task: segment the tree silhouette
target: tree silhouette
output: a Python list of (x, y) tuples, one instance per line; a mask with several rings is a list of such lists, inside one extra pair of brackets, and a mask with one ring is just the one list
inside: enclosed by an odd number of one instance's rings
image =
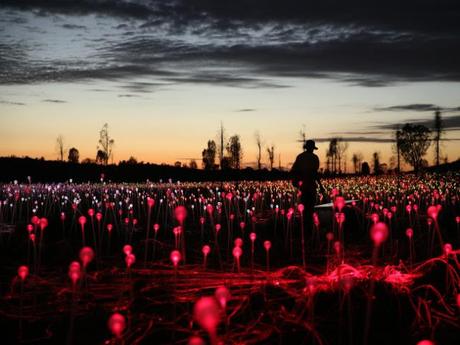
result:
[(405, 124), (401, 130), (400, 139), (400, 148), (401, 154), (404, 159), (408, 164), (412, 165), (416, 173), (422, 167), (423, 157), (426, 153), (431, 143), (430, 140), (430, 135), (431, 131), (425, 126), (421, 125), (417, 125)]
[(370, 173), (370, 168), (368, 162), (363, 162), (361, 168), (361, 173), (364, 175), (369, 175)]
[(361, 163), (363, 159), (362, 153), (357, 152), (359, 153), (354, 153), (352, 156), (352, 161), (355, 173), (359, 173), (361, 165)]
[(229, 156), (229, 161), (230, 167), (236, 169), (240, 169), (241, 165), (242, 155), (242, 151), (240, 139), (238, 135), (235, 135), (231, 137), (230, 138), (226, 148)]
[(332, 173), (336, 173), (337, 171), (337, 166), (338, 146), (338, 138), (332, 138), (330, 141), (328, 151), (327, 149), (326, 155), (329, 160), (330, 165), (330, 169), (328, 168)]
[(211, 170), (215, 168), (216, 150), (216, 144), (213, 140), (209, 140), (207, 144), (207, 148), (205, 148), (202, 152), (202, 160), (203, 168), (206, 170)]
[(258, 150), (257, 161), (257, 169), (260, 170), (261, 168), (262, 150), (262, 141), (260, 135), (261, 134), (257, 131), (255, 134), (255, 138)]
[(401, 145), (401, 131), (398, 127), (395, 132), (395, 149), (397, 157), (397, 170), (398, 174), (401, 170), (400, 169)]
[(106, 152), (103, 152), (105, 151), (99, 149), (97, 152), (96, 157), (96, 163), (99, 164), (107, 164), (108, 158)]
[(74, 147), (73, 147), (69, 150), (68, 157), (68, 161), (72, 163), (78, 163), (79, 161), (79, 150)]
[[(105, 123), (99, 133), (100, 136), (99, 141), (98, 149), (104, 153), (104, 160), (102, 163), (106, 165), (108, 164), (108, 161), (112, 156), (113, 158), (112, 151), (114, 143), (114, 139), (111, 138), (108, 131), (108, 125), (109, 124)], [(98, 150), (98, 155), (99, 155), (99, 151)]]
[(379, 175), (381, 172), (380, 155), (378, 152), (374, 152), (373, 155), (373, 167), (374, 173), (375, 175)]
[(58, 136), (56, 139), (56, 149), (58, 153), (58, 156), (60, 161), (64, 161), (65, 148), (64, 147), (64, 139), (62, 135), (58, 135)]
[(274, 169), (273, 168), (275, 156), (275, 147), (272, 143), (271, 147), (267, 147), (268, 158), (270, 167), (270, 170)]
[(337, 138), (337, 145), (336, 150), (338, 163), (339, 169), (339, 173), (341, 173), (345, 171), (345, 166), (343, 170), (342, 169), (342, 159), (344, 162), (344, 166), (346, 163), (346, 161), (344, 157), (346, 152), (348, 148), (348, 143), (344, 141), (340, 138)]
[(198, 167), (197, 162), (193, 159), (191, 159), (189, 165), (190, 168), (193, 169), (197, 169)]
[(435, 143), (435, 164), (438, 166), (440, 163), (440, 144), (441, 136), (443, 132), (443, 127), (442, 122), (441, 113), (439, 110), (435, 112), (434, 123), (434, 127), (435, 135), (434, 139)]

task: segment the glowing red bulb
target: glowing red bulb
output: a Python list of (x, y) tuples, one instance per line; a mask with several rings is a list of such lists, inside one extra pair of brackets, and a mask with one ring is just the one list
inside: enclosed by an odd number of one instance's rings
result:
[(214, 297), (202, 297), (195, 303), (194, 310), (194, 319), (203, 329), (209, 333), (211, 337), (214, 337), (217, 327), (220, 322), (221, 315), (221, 311), (217, 302)]
[(205, 222), (205, 218), (204, 217), (200, 217), (200, 223), (202, 226)]
[(231, 201), (233, 197), (233, 194), (229, 192), (229, 193), (226, 194), (226, 197), (228, 201)]
[(79, 222), (82, 227), (86, 224), (86, 217), (82, 215), (82, 216), (79, 217)]
[(75, 261), (69, 265), (69, 268), (68, 275), (74, 286), (81, 277), (81, 266), (79, 262)]
[(111, 224), (107, 224), (107, 229), (110, 233), (112, 231), (113, 227), (113, 225)]
[(209, 245), (204, 245), (202, 248), (202, 252), (204, 256), (206, 256), (210, 253), (211, 249)]
[(455, 220), (457, 224), (460, 224), (460, 216), (456, 216)]
[(180, 251), (176, 250), (173, 250), (170, 255), (170, 259), (175, 267), (177, 266), (181, 259), (181, 255)]
[(128, 244), (126, 244), (125, 246), (124, 244), (123, 251), (125, 255), (127, 255), (131, 254), (133, 250), (132, 246)]
[(373, 213), (372, 215), (371, 213), (371, 219), (375, 225), (379, 220), (379, 215), (377, 213)]
[(241, 221), (239, 225), (241, 230), (244, 230), (246, 224), (244, 224), (246, 223), (242, 221), (242, 223)]
[(41, 218), (39, 221), (39, 225), (41, 230), (45, 229), (48, 225), (48, 220), (45, 218)]
[(28, 224), (27, 226), (27, 230), (30, 234), (34, 229), (32, 224)]
[(444, 254), (445, 256), (449, 256), (452, 252), (452, 245), (449, 243), (445, 243), (447, 244), (444, 244), (443, 248)]
[(251, 232), (249, 236), (251, 241), (253, 242), (255, 241), (257, 236), (256, 237), (256, 233), (252, 232)]
[(82, 262), (84, 267), (85, 267), (93, 260), (94, 256), (94, 252), (92, 248), (90, 247), (83, 247), (80, 251), (79, 257)]
[(345, 220), (345, 214), (341, 212), (339, 212), (335, 214), (337, 223), (342, 225)]
[(29, 270), (28, 266), (23, 265), (19, 267), (17, 272), (20, 279), (23, 281), (26, 279), (29, 274)]
[(155, 202), (155, 200), (149, 197), (147, 197), (147, 204), (149, 208), (152, 208), (154, 206)]
[(378, 246), (382, 243), (385, 242), (388, 236), (388, 228), (386, 224), (382, 222), (375, 223), (372, 227), (370, 232), (371, 238), (376, 246)]
[(435, 343), (429, 340), (422, 340), (418, 342), (417, 345), (435, 345)]
[(182, 225), (187, 215), (187, 211), (185, 207), (181, 205), (182, 206), (177, 206), (174, 211), (175, 217), (177, 221)]
[(133, 254), (128, 254), (127, 256), (126, 254), (125, 261), (127, 268), (129, 268), (135, 263), (136, 259), (135, 255)]
[(206, 345), (205, 341), (200, 337), (198, 336), (193, 336), (189, 338), (188, 345)]
[(221, 229), (221, 224), (216, 224), (215, 227), (216, 232), (219, 232)]
[(124, 316), (118, 313), (113, 313), (115, 314), (112, 314), (108, 321), (108, 327), (112, 334), (116, 336), (117, 337), (121, 337), (122, 334), (126, 327), (126, 323), (125, 318)]
[(413, 236), (413, 230), (412, 228), (408, 228), (406, 231), (406, 235), (410, 240)]
[(343, 208), (345, 205), (345, 201), (344, 197), (340, 196), (337, 196), (334, 201), (334, 207), (337, 208), (338, 212), (341, 212)]
[(303, 204), (299, 204), (297, 207), (298, 211), (301, 213), (303, 213), (304, 209), (304, 205)]
[(229, 300), (231, 296), (229, 291), (225, 286), (221, 286), (217, 288), (215, 292), (215, 297), (216, 299), (219, 303), (222, 309), (225, 310), (226, 308), (227, 303)]
[(158, 232), (159, 228), (160, 230), (160, 226), (157, 222), (156, 224), (154, 224), (153, 228), (155, 232)]
[(234, 242), (234, 245), (237, 247), (242, 247), (243, 243), (243, 240), (240, 238), (236, 238)]
[(88, 215), (91, 217), (93, 217), (95, 212), (94, 209), (90, 208), (92, 209), (88, 209)]
[(332, 232), (328, 232), (326, 235), (326, 239), (329, 241), (332, 241), (334, 238), (334, 234)]
[(232, 253), (235, 258), (238, 259), (240, 258), (243, 252), (241, 248), (242, 247), (237, 246), (236, 245), (233, 249)]
[(433, 219), (434, 220), (436, 220), (437, 219), (439, 210), (437, 206), (432, 206), (434, 205), (430, 206), (429, 206), (427, 210), (427, 215)]
[(96, 214), (96, 218), (99, 223), (102, 219), (102, 213), (98, 212)]
[(406, 204), (406, 211), (407, 213), (411, 213), (412, 209), (412, 207), (409, 203), (407, 206)]
[(40, 220), (37, 216), (33, 216), (31, 219), (32, 224), (39, 225), (40, 221)]
[(212, 214), (214, 209), (212, 205), (210, 204), (209, 203), (206, 207), (206, 209), (209, 215), (210, 215)]
[(269, 240), (265, 240), (267, 241), (264, 241), (264, 247), (266, 251), (269, 251), (271, 247), (271, 242)]
[(60, 217), (60, 219), (62, 222), (65, 221), (66, 217), (64, 212), (61, 212)]

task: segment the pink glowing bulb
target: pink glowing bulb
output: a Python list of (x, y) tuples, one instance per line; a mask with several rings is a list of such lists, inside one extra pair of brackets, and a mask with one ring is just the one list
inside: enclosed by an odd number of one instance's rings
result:
[(334, 238), (334, 234), (332, 232), (328, 232), (326, 235), (326, 239), (329, 241), (332, 241)]
[(135, 263), (136, 259), (135, 255), (133, 254), (128, 254), (127, 256), (126, 254), (125, 261), (127, 268), (129, 268)]
[(422, 340), (418, 342), (417, 345), (435, 345), (435, 343), (429, 340)]
[(23, 265), (19, 267), (17, 272), (20, 279), (23, 281), (26, 279), (29, 274), (29, 270), (28, 266)]
[(126, 323), (125, 318), (124, 316), (118, 313), (113, 313), (115, 314), (112, 314), (108, 321), (108, 327), (112, 334), (119, 338), (122, 334), (126, 327)]
[(149, 197), (147, 197), (147, 204), (149, 208), (152, 208), (154, 206), (155, 202), (155, 200)]
[(75, 261), (69, 265), (68, 277), (72, 280), (73, 285), (75, 285), (77, 281), (81, 278), (81, 266), (79, 262)]
[(63, 223), (65, 221), (66, 217), (64, 212), (61, 212), (60, 217), (60, 219)]
[(32, 224), (39, 225), (40, 221), (40, 220), (37, 216), (33, 216), (31, 219)]
[(215, 227), (216, 232), (219, 232), (221, 229), (221, 224), (216, 224)]
[(371, 219), (375, 225), (379, 220), (379, 215), (377, 213), (373, 213), (372, 215), (371, 213)]
[(373, 241), (375, 246), (379, 246), (381, 243), (385, 242), (388, 236), (388, 227), (385, 223), (381, 222), (378, 222), (372, 226), (370, 233), (371, 238)]
[(410, 240), (413, 236), (413, 230), (412, 228), (408, 228), (406, 231), (406, 235)]
[(271, 242), (269, 240), (265, 240), (267, 241), (264, 241), (264, 247), (266, 251), (269, 251), (271, 247)]
[(91, 217), (93, 217), (95, 212), (94, 209), (90, 208), (89, 210), (88, 208), (88, 215)]
[(235, 216), (232, 212), (232, 214), (230, 214), (229, 218), (231, 218), (229, 219), (233, 221), (235, 217)]
[(204, 217), (200, 217), (200, 223), (202, 226), (205, 222), (205, 218)]
[(84, 227), (85, 223), (86, 225), (86, 220), (87, 220), (85, 216), (84, 217), (83, 215), (79, 217), (79, 225), (80, 223), (81, 227)]
[(345, 201), (344, 197), (340, 196), (337, 196), (334, 201), (334, 207), (337, 208), (338, 212), (341, 212), (343, 208), (345, 205)]
[(241, 221), (239, 225), (241, 230), (245, 230), (244, 229), (246, 225), (245, 222), (242, 221), (242, 223)]
[(432, 206), (434, 205), (430, 206), (429, 206), (427, 210), (427, 215), (431, 218), (436, 221), (436, 218), (437, 220), (439, 210), (437, 206)]
[(125, 255), (128, 255), (132, 253), (133, 249), (131, 245), (127, 244), (123, 246), (123, 251)]
[(211, 215), (213, 213), (214, 209), (212, 205), (210, 204), (209, 203), (206, 207), (206, 209), (209, 215)]
[(452, 252), (452, 248), (453, 249), (451, 244), (449, 243), (445, 243), (447, 244), (444, 244), (443, 248), (444, 254), (445, 256), (449, 256)]
[(170, 255), (170, 259), (175, 267), (177, 267), (178, 264), (181, 260), (181, 255), (180, 251), (176, 250), (173, 250)]
[(206, 345), (205, 341), (200, 337), (198, 336), (193, 336), (189, 338), (188, 345)]
[(230, 300), (231, 296), (231, 295), (228, 289), (224, 286), (219, 286), (215, 291), (215, 297), (218, 302), (223, 310), (225, 310), (227, 305), (227, 302)]
[(233, 249), (232, 253), (235, 258), (238, 259), (240, 258), (243, 252), (241, 248), (242, 247), (237, 246), (236, 245)]
[(251, 232), (249, 236), (251, 241), (253, 242), (255, 241), (257, 236), (256, 237), (256, 233), (252, 232)]
[(387, 218), (391, 220), (393, 215), (393, 213), (392, 212), (388, 212), (386, 216), (387, 216)]
[(27, 230), (30, 234), (34, 229), (34, 228), (32, 224), (28, 224), (27, 226)]
[(109, 233), (112, 231), (113, 227), (113, 225), (109, 223), (108, 225), (107, 223), (107, 229)]
[(138, 221), (135, 217), (133, 220), (133, 225), (135, 225), (139, 222)]
[(129, 223), (129, 218), (127, 217), (123, 219), (125, 220), (124, 221), (127, 226)]
[(240, 238), (236, 238), (234, 242), (234, 245), (237, 247), (242, 247), (243, 243), (243, 240)]
[(390, 210), (391, 210), (392, 213), (396, 213), (397, 209), (397, 207), (395, 206), (391, 206)]
[(41, 218), (39, 221), (39, 225), (41, 230), (44, 230), (48, 225), (48, 220), (45, 218)]
[(337, 254), (341, 252), (342, 245), (341, 244), (339, 241), (335, 241), (337, 242), (334, 242), (333, 246), (335, 251)]
[(204, 256), (206, 256), (210, 253), (211, 249), (209, 245), (204, 245), (202, 248), (202, 252)]
[(102, 213), (98, 212), (96, 214), (96, 218), (99, 223), (102, 219)]
[(456, 223), (459, 224), (460, 224), (460, 216), (456, 216), (455, 219)]
[(217, 327), (220, 322), (221, 316), (221, 311), (217, 302), (214, 297), (202, 297), (195, 303), (193, 315), (195, 320), (203, 329), (209, 333), (211, 338), (215, 337)]
[(407, 206), (406, 204), (406, 211), (407, 213), (411, 213), (412, 209), (412, 207), (409, 203)]
[(320, 223), (318, 214), (315, 211), (313, 214), (313, 219), (314, 225), (318, 227)]
[(80, 251), (79, 255), (80, 259), (82, 262), (84, 267), (85, 267), (93, 260), (94, 256), (94, 252), (92, 248), (87, 246), (88, 247), (83, 247)]
[(180, 235), (182, 231), (180, 226), (176, 227), (173, 229), (173, 232), (176, 237)]
[(185, 207), (183, 206), (177, 206), (174, 211), (175, 217), (177, 221), (182, 225), (187, 215), (187, 211)]
[(345, 214), (341, 212), (337, 212), (339, 213), (336, 213), (336, 220), (338, 224), (343, 224), (343, 223), (345, 220)]
[(231, 201), (233, 197), (233, 194), (229, 192), (229, 193), (226, 194), (226, 199), (229, 201)]
[(29, 239), (33, 242), (35, 242), (36, 237), (35, 234), (31, 233), (29, 235)]
[(416, 214), (418, 211), (418, 205), (414, 204), (412, 207), (413, 210)]
[(299, 204), (297, 207), (297, 208), (300, 213), (303, 213), (304, 209), (305, 208), (303, 204)]
[(427, 222), (428, 226), (431, 226), (433, 222), (433, 219), (431, 218), (427, 218)]
[(156, 222), (153, 226), (154, 232), (157, 233), (160, 228), (160, 225), (157, 223)]

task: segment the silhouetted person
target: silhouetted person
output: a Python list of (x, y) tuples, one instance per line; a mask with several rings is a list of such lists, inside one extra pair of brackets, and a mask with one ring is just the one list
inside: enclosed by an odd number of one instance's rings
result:
[(312, 218), (317, 197), (317, 184), (323, 191), (323, 187), (320, 181), (318, 171), (320, 163), (317, 155), (312, 152), (318, 149), (313, 140), (307, 140), (304, 145), (304, 149), (305, 151), (298, 155), (291, 169), (291, 174), (294, 186), (300, 189), (301, 193), (301, 202), (304, 206), (304, 215), (305, 223), (308, 229), (312, 230)]

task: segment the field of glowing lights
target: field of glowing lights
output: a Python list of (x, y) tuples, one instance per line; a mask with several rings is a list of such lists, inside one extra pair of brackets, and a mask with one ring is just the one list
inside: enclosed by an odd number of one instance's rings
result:
[(313, 231), (305, 229), (298, 192), (289, 181), (261, 182), (116, 184), (107, 182), (80, 184), (70, 183), (42, 184), (14, 183), (0, 185), (0, 323), (2, 327), (2, 344), (233, 344), (440, 344), (460, 344), (460, 173), (336, 178), (322, 181), (327, 192), (320, 196), (320, 205), (313, 216)]

